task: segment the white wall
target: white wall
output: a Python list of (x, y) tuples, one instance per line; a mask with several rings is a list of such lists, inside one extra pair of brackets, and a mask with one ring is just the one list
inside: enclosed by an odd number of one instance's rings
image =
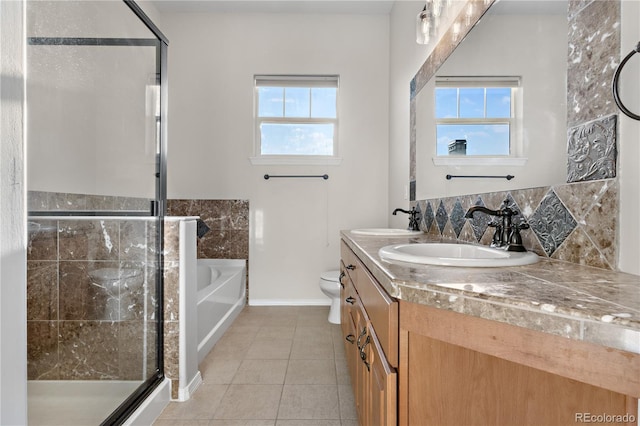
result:
[[(427, 58), (454, 17), (458, 14), (465, 2), (461, 1), (453, 1), (450, 9), (442, 18), (437, 34), (433, 37), (428, 45), (418, 45), (415, 40), (415, 22), (417, 14), (424, 8), (424, 1), (396, 1), (390, 15), (390, 68), (389, 95), (390, 99), (389, 134), (389, 206), (391, 210), (397, 207), (407, 208), (409, 204), (409, 125), (410, 104), (409, 99), (409, 85), (414, 76)], [(388, 214), (389, 226), (395, 228), (404, 228), (408, 225), (407, 217), (403, 215), (393, 216)]]
[[(635, 121), (620, 112), (619, 117), (619, 133), (620, 137), (619, 150), (620, 210), (620, 247), (619, 268), (623, 271), (640, 275), (640, 221), (639, 217), (640, 207), (640, 170), (638, 166), (640, 162), (640, 121)], [(640, 114), (640, 54), (636, 53), (625, 66), (620, 77), (620, 95), (625, 105), (631, 111), (636, 114)], [(634, 49), (640, 41), (640, 0), (622, 0), (622, 11), (621, 54), (623, 58)]]
[[(388, 42), (388, 15), (365, 15), (199, 14), (167, 13), (162, 16), (164, 32), (169, 39), (169, 123), (168, 198), (248, 199), (250, 203), (250, 238), (249, 291), (250, 303), (323, 303), (329, 300), (318, 290), (320, 272), (339, 268), (339, 230), (360, 227), (386, 226), (388, 211)], [(252, 166), (249, 161), (253, 147), (253, 74), (340, 74), (339, 139), (342, 162), (340, 166)], [(267, 174), (329, 174), (329, 179), (262, 179)]]
[(25, 425), (27, 418), (26, 395), (27, 360), (26, 347), (26, 234), (24, 164), (25, 160), (23, 138), (23, 51), (24, 47), (23, 26), (23, 1), (1, 1), (0, 7), (0, 283), (0, 425)]

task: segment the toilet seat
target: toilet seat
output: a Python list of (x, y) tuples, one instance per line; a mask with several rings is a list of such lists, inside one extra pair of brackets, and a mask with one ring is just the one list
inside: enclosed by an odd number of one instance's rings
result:
[(321, 273), (321, 280), (326, 281), (338, 283), (339, 281), (340, 270), (335, 270), (333, 271), (328, 271)]

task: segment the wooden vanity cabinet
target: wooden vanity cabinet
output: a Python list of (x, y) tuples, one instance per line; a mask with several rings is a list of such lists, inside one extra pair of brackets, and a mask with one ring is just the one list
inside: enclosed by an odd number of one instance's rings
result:
[(640, 390), (640, 357), (634, 354), (488, 320), (407, 302), (401, 301), (400, 313), (399, 424), (408, 426), (421, 425), (560, 425), (588, 423), (585, 416), (607, 415), (638, 419), (638, 394)]
[[(341, 324), (345, 343), (345, 353), (350, 374), (360, 426), (397, 425), (397, 373), (385, 354), (390, 352), (397, 362), (398, 355), (397, 346), (397, 302), (386, 294), (373, 279), (360, 261), (343, 242), (342, 247), (342, 261), (341, 268), (344, 273), (341, 292)], [(386, 353), (376, 331), (376, 324), (380, 325), (387, 347)], [(370, 313), (376, 315), (372, 320)], [(393, 314), (393, 320), (388, 319)]]
[(343, 240), (341, 250), (343, 278), (341, 322), (345, 340), (346, 354), (360, 426), (394, 425), (411, 426), (446, 425), (558, 425), (589, 423), (588, 416), (607, 415), (638, 421), (638, 399), (640, 395), (640, 355), (511, 325), (391, 298)]

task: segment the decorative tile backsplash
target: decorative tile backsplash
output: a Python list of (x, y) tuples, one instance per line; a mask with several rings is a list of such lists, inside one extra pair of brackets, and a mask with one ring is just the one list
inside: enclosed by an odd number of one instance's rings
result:
[(604, 118), (595, 120), (569, 129), (568, 136), (568, 171), (567, 182), (574, 182), (612, 178), (616, 177), (616, 170), (617, 150), (616, 146), (617, 136), (616, 127), (617, 115), (612, 115)]
[(542, 246), (547, 256), (551, 256), (573, 231), (577, 227), (577, 223), (567, 208), (560, 200), (551, 188), (542, 200), (539, 207), (536, 209), (529, 219), (529, 224)]
[(463, 216), (471, 206), (480, 205), (492, 209), (499, 209), (504, 201), (518, 213), (513, 219), (516, 224), (523, 220), (531, 226), (521, 231), (525, 247), (541, 256), (609, 269), (616, 269), (618, 252), (618, 185), (615, 179), (601, 180), (544, 187), (424, 200), (417, 202), (416, 207), (421, 213), (420, 226), (422, 230), (435, 236), (472, 243), (491, 244), (495, 229), (489, 225), (492, 218), (485, 214), (476, 213), (473, 218), (467, 219)]

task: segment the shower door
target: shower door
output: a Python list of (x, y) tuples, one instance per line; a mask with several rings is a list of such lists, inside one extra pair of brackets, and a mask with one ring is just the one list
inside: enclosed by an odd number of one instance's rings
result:
[(163, 378), (162, 351), (162, 227), (166, 199), (163, 120), (166, 98), (166, 39), (132, 1), (27, 1), (26, 93), (28, 216), (27, 300), (28, 404), (29, 424), (120, 424)]

